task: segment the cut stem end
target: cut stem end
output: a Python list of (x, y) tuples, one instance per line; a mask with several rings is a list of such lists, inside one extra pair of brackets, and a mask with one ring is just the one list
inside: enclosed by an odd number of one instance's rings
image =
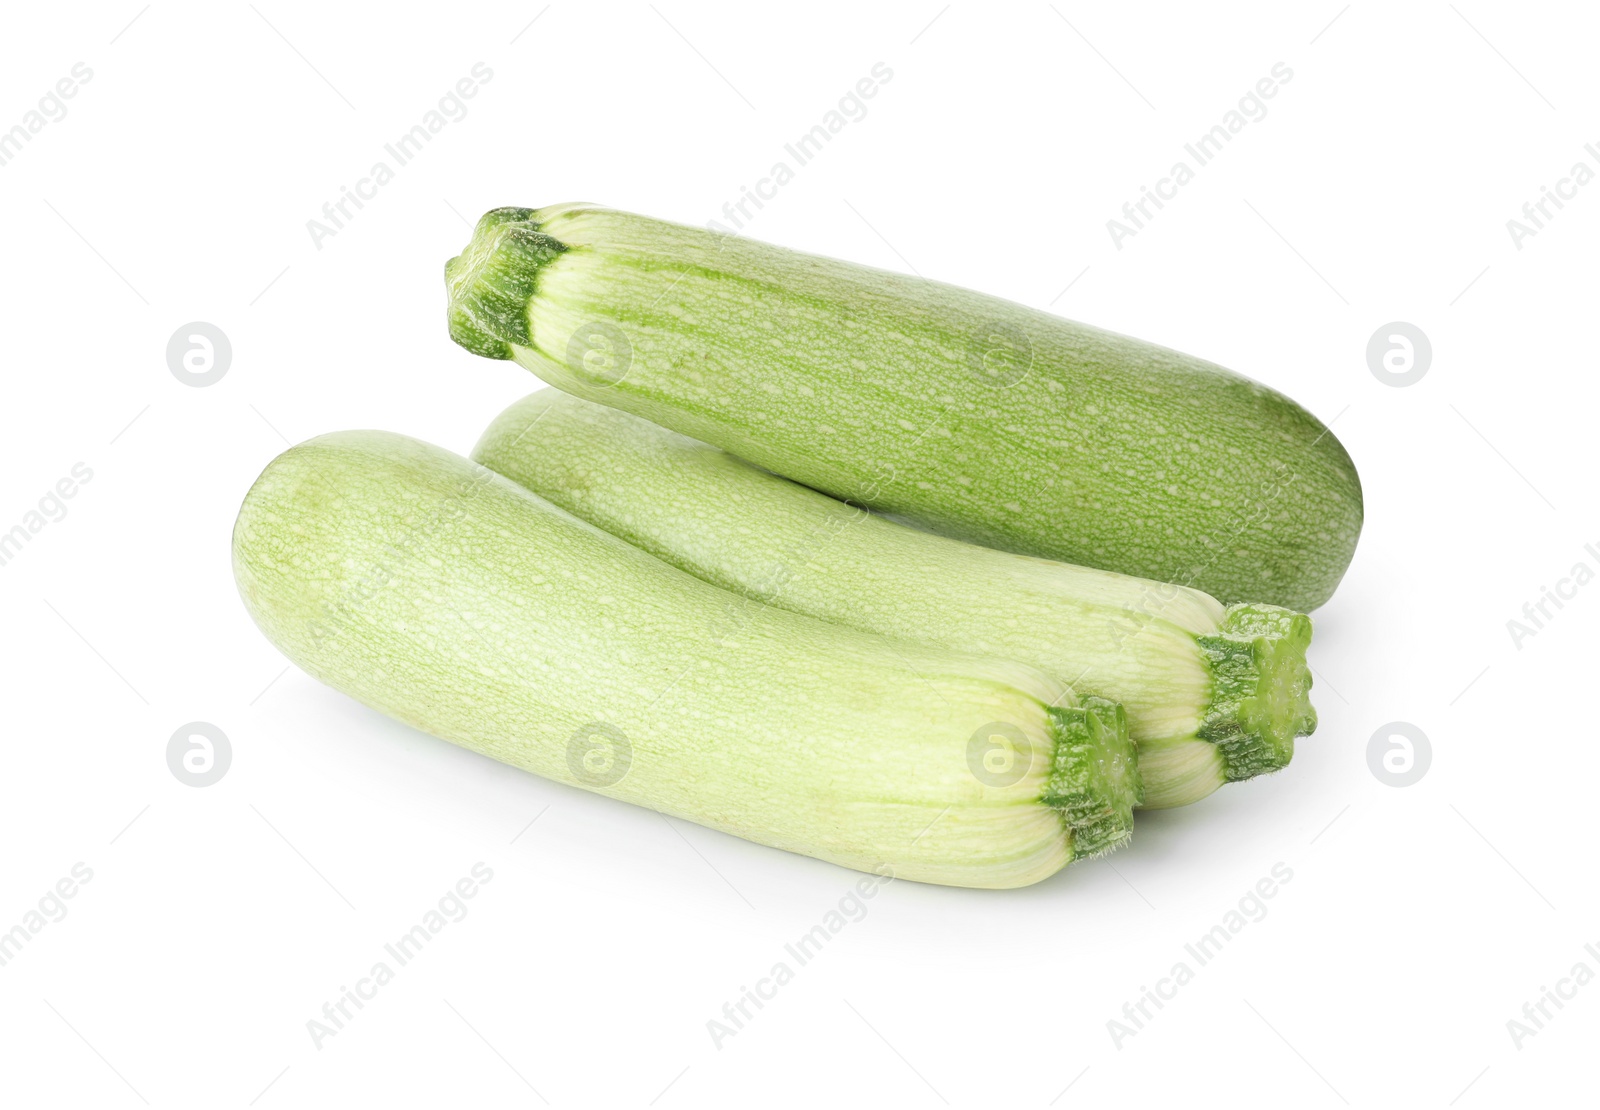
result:
[(1133, 808), (1140, 802), (1141, 786), (1139, 767), (1121, 704), (1104, 699), (1086, 696), (1079, 707), (1050, 709), (1056, 741), (1053, 766), (1042, 801), (1060, 811), (1071, 836), (1074, 856), (1078, 858), (1102, 854), (1125, 844), (1131, 836)]
[(1292, 760), (1295, 737), (1313, 733), (1318, 719), (1309, 697), (1313, 679), (1305, 657), (1313, 632), (1309, 616), (1271, 605), (1237, 605), (1229, 607), (1220, 633), (1198, 639), (1213, 664), (1215, 680), (1212, 702), (1198, 736), (1215, 744), (1223, 755), (1227, 779), (1234, 782), (1281, 769)]

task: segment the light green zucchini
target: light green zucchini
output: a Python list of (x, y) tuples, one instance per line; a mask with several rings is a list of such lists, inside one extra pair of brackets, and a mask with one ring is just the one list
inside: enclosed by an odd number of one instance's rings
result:
[(1139, 777), (1121, 708), (1103, 699), (1077, 699), (1063, 683), (1023, 664), (894, 641), (772, 608), (729, 615), (727, 594), (580, 520), (480, 466), (431, 445), (383, 432), (326, 435), (289, 450), (268, 466), (245, 498), (234, 532), (234, 570), (246, 607), (270, 640), (312, 676), (410, 725), (535, 773), (768, 844), (860, 869), (935, 883), (1002, 888), (1038, 882), (1074, 858), (1115, 847), (1127, 838)]
[(994, 550), (915, 530), (755, 468), (722, 451), (621, 412), (547, 388), (511, 406), (485, 431), (473, 459), (600, 528), (757, 606), (768, 604), (864, 630), (1032, 664), (1081, 690), (1122, 702), (1138, 752), (1146, 808), (1195, 802), (1222, 784), (1281, 768), (1292, 758), (1295, 738), (1316, 728), (1305, 655), (1312, 631), (1309, 617), (1268, 605), (1226, 607), (1196, 590)]
[[(1362, 522), (1361, 488), (1350, 457), (1325, 425), (1282, 394), (1202, 360), (963, 289), (590, 205), (560, 205), (542, 209), (502, 208), (484, 215), (464, 252), (446, 265), (451, 336), (469, 351), (514, 360), (565, 391), (624, 410), (721, 448), (809, 487), (988, 546), (1192, 586), (1227, 602), (1267, 602), (1308, 611), (1329, 598), (1352, 558)], [(984, 250), (984, 232), (954, 218), (942, 243), (955, 255)], [(1004, 220), (982, 226), (1004, 234)]]

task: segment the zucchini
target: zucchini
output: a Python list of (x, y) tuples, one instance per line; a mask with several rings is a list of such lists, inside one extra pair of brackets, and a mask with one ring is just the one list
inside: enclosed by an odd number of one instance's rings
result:
[(245, 498), (233, 535), (234, 570), (246, 607), (268, 638), (309, 674), (400, 721), (526, 770), (757, 841), (864, 870), (935, 883), (1001, 888), (1035, 883), (1074, 858), (1113, 848), (1127, 839), (1139, 776), (1121, 708), (1103, 699), (1079, 699), (1063, 684), (1026, 665), (893, 641), (768, 607), (727, 620), (727, 594), (617, 539), (459, 456), (405, 437), (378, 431), (327, 435), (290, 449), (269, 465)]
[(614, 409), (545, 388), (510, 407), (488, 428), (472, 458), (596, 526), (739, 597), (876, 633), (1030, 663), (1082, 690), (1122, 702), (1138, 752), (1146, 808), (1192, 803), (1228, 781), (1278, 769), (1291, 760), (1295, 737), (1315, 729), (1306, 656), (1312, 625), (1305, 615), (1264, 605), (1224, 606), (1196, 590), (1002, 552), (920, 532), (760, 470), (731, 455)]
[[(1285, 396), (1205, 361), (974, 292), (586, 204), (541, 209), (501, 208), (482, 216), (466, 250), (446, 265), (450, 334), (463, 348), (491, 358), (510, 358), (567, 392), (616, 407), (716, 446), (812, 488), (987, 546), (1196, 587), (1226, 602), (1263, 601), (1307, 611), (1328, 600), (1351, 559), (1362, 522), (1361, 486), (1348, 455), (1326, 426)], [(949, 249), (983, 249), (973, 230), (951, 227)]]

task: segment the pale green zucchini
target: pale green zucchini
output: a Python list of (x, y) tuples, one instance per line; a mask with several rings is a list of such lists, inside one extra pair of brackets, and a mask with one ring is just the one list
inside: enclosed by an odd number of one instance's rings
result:
[(1227, 782), (1278, 769), (1292, 758), (1295, 737), (1315, 729), (1306, 657), (1312, 622), (1303, 615), (1261, 604), (1226, 607), (1196, 590), (993, 550), (911, 529), (755, 468), (722, 451), (616, 410), (547, 388), (511, 406), (485, 431), (473, 459), (600, 528), (742, 598), (869, 631), (1033, 664), (1081, 690), (1122, 702), (1138, 752), (1146, 808), (1187, 805)]
[[(624, 410), (719, 447), (809, 487), (984, 545), (1195, 587), (1228, 602), (1267, 602), (1308, 611), (1328, 599), (1352, 558), (1362, 520), (1362, 490), (1350, 458), (1326, 426), (1282, 394), (1202, 360), (963, 289), (589, 205), (562, 205), (542, 209), (500, 208), (482, 217), (467, 248), (446, 266), (451, 336), (475, 354), (514, 360), (565, 391)], [(984, 232), (954, 218), (943, 242), (953, 254), (984, 250)], [(1004, 234), (1004, 220), (982, 226)]]
[(285, 452), (266, 469), (244, 500), (234, 532), (234, 570), (248, 610), (271, 641), (308, 674), (402, 721), (515, 766), (760, 842), (853, 867), (927, 882), (997, 888), (1035, 883), (1077, 857), (1114, 847), (1127, 838), (1139, 777), (1121, 708), (1103, 699), (1077, 699), (1063, 683), (1023, 664), (904, 643), (771, 608), (729, 616), (727, 594), (558, 509), (507, 480), (442, 449), (386, 432), (352, 432), (321, 437)]

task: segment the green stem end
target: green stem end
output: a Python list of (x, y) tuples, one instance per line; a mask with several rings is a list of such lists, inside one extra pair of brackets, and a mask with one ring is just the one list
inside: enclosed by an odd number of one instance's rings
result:
[(511, 359), (513, 345), (532, 346), (532, 336), (527, 311), (542, 268), (569, 248), (559, 240), (541, 231), (534, 209), (510, 207), (491, 210), (479, 219), (467, 248), (446, 263), (445, 272), (449, 302), (447, 315), (450, 337), (468, 351), (491, 359)]
[(1281, 769), (1291, 761), (1296, 737), (1314, 732), (1318, 717), (1308, 698), (1313, 681), (1305, 656), (1313, 632), (1309, 616), (1271, 605), (1246, 604), (1229, 607), (1219, 634), (1200, 637), (1198, 642), (1212, 662), (1215, 678), (1212, 702), (1198, 735), (1216, 745), (1223, 756), (1227, 779), (1238, 781)]
[(1052, 707), (1050, 711), (1056, 742), (1053, 764), (1042, 801), (1061, 812), (1072, 839), (1075, 858), (1104, 854), (1126, 843), (1131, 835), (1134, 807), (1139, 803), (1142, 787), (1136, 753), (1128, 734), (1125, 712), (1119, 703), (1096, 697), (1085, 697), (1077, 708)]

